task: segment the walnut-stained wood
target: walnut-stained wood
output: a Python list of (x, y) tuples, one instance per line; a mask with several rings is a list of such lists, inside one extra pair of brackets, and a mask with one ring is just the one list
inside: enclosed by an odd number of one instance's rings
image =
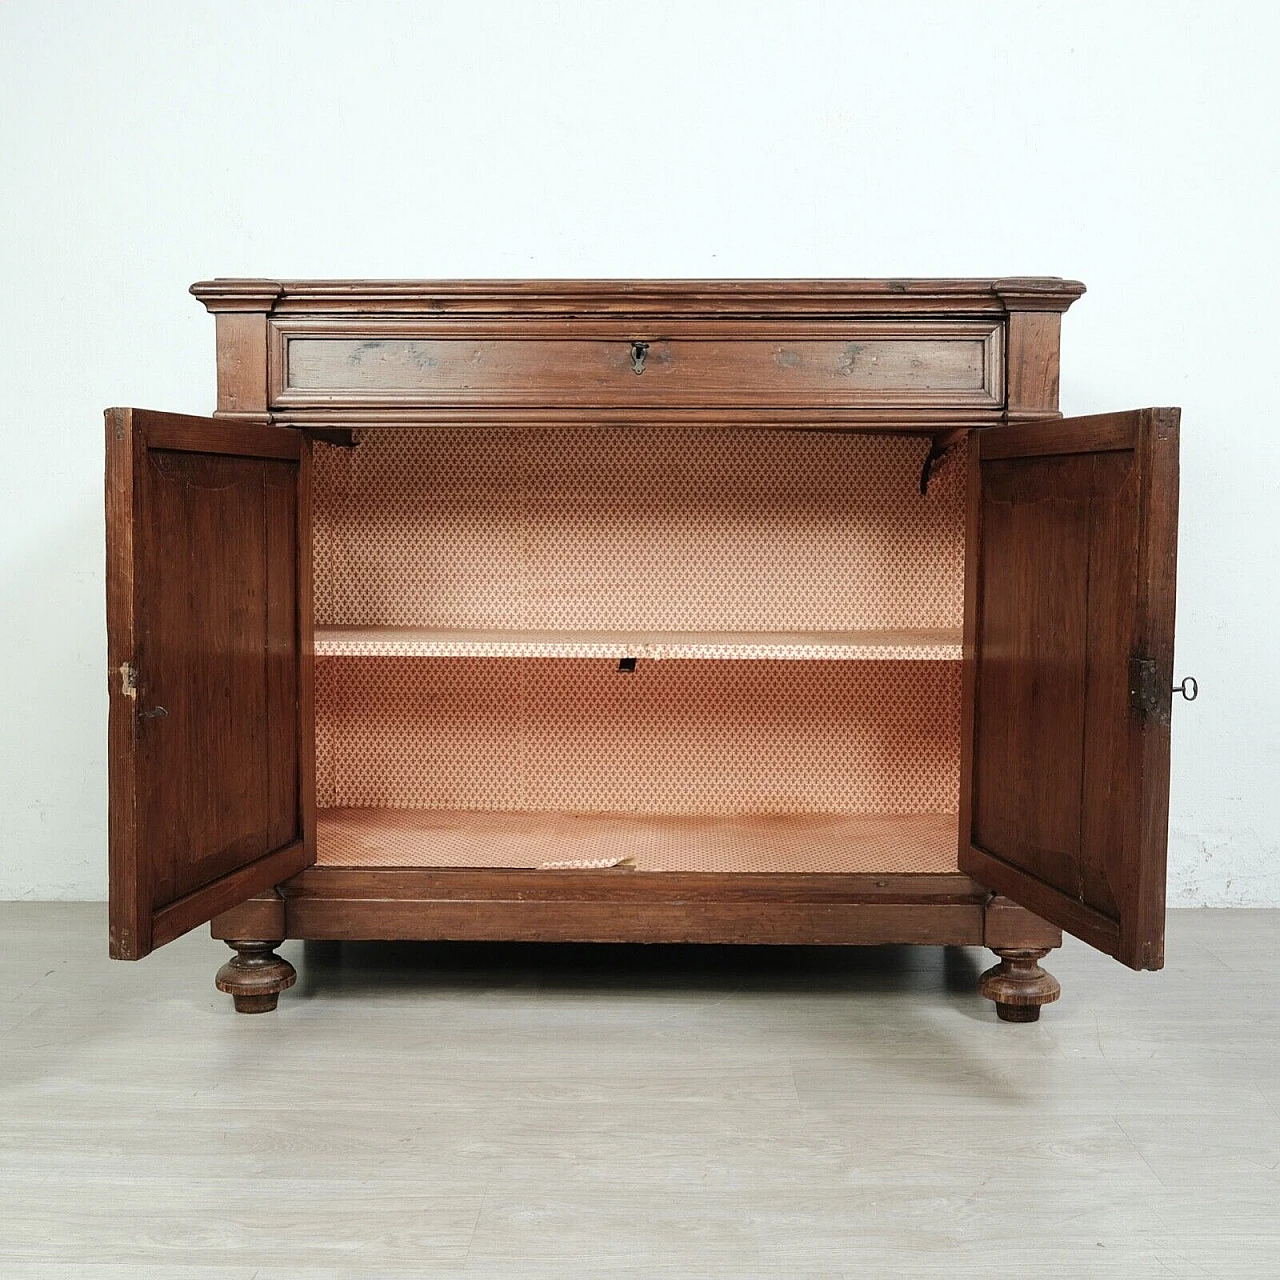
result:
[[(970, 573), (965, 645), (966, 711), (959, 866), (973, 877), (1134, 968), (1160, 968), (1162, 963), (1176, 540), (1178, 411), (1152, 409), (981, 432), (971, 453)], [(1131, 659), (1154, 663), (1158, 701), (1145, 709), (1134, 705), (1130, 688)]]
[(676, 316), (752, 319), (763, 316), (821, 317), (931, 315), (1003, 315), (1015, 310), (1064, 311), (1085, 291), (1081, 282), (1055, 277), (1018, 277), (1014, 278), (758, 279), (576, 280), (572, 279), (442, 280), (307, 280), (217, 279), (193, 283), (190, 291), (212, 311), (257, 309), (278, 314), (381, 315), (510, 315), (514, 314)]
[(472, 406), (551, 409), (660, 407), (669, 409), (909, 407), (999, 409), (1004, 396), (1001, 327), (989, 320), (841, 321), (732, 322), (638, 319), (524, 318), (517, 323), (476, 319), (389, 321), (377, 318), (273, 321), (270, 361), (272, 407), (391, 405), (443, 408)]
[(267, 938), (281, 940), (287, 937), (285, 902), (282, 894), (276, 888), (257, 893), (252, 897), (214, 916), (211, 922), (211, 933), (214, 938), (223, 939)]
[(635, 405), (498, 408), (482, 404), (433, 406), (403, 405), (388, 408), (379, 403), (274, 408), (270, 416), (274, 423), (302, 428), (310, 434), (377, 427), (412, 427), (447, 426), (520, 428), (543, 425), (564, 428), (602, 426), (672, 426), (717, 430), (731, 428), (802, 431), (871, 432), (882, 434), (937, 435), (954, 429), (998, 425), (1007, 419), (1001, 402), (987, 407), (954, 406), (918, 407), (889, 404), (871, 405), (835, 403), (804, 408), (724, 406), (682, 407)]
[[(191, 288), (218, 321), (218, 397), (215, 421), (114, 410), (108, 421), (112, 954), (135, 957), (205, 919), (240, 953), (225, 968), (225, 985), (243, 1009), (269, 1008), (292, 976), (271, 948), (282, 937), (987, 944), (1002, 960), (983, 980), (1004, 1018), (1029, 1018), (1058, 988), (1037, 962), (1065, 928), (1138, 968), (1161, 964), (1169, 699), (1150, 690), (1171, 687), (1177, 411), (1156, 410), (1063, 422), (1058, 411), (1059, 324), (1084, 287), (1069, 279), (1017, 277), (996, 279), (556, 281), (205, 281)], [(313, 437), (354, 445), (366, 429), (440, 426), (831, 430), (918, 433), (941, 445), (971, 429), (958, 869), (874, 872), (525, 870), (499, 868), (317, 865), (311, 474)], [(325, 658), (367, 672), (383, 663), (389, 618), (371, 616), (361, 637), (324, 637), (325, 646), (357, 645), (361, 656)], [(448, 751), (387, 759), (386, 770), (447, 767)], [(604, 615), (588, 643), (634, 644), (623, 623)], [(1151, 664), (1143, 703), (1129, 694), (1131, 658)], [(434, 632), (408, 641), (433, 654), (459, 639)], [(862, 641), (839, 652), (851, 662), (867, 657)], [(548, 637), (520, 635), (514, 644), (545, 648)], [(824, 703), (812, 699), (804, 714), (823, 720)], [(458, 643), (505, 646), (476, 634)], [(705, 778), (710, 752), (690, 766)], [(729, 521), (715, 536), (741, 535)]]
[(631, 906), (608, 902), (548, 903), (530, 899), (495, 907), (474, 903), (373, 902), (359, 899), (317, 899), (301, 897), (293, 914), (299, 936), (315, 939), (449, 940), (588, 942), (716, 943), (792, 945), (877, 945), (889, 942), (938, 945), (974, 945), (981, 930), (981, 907), (966, 905), (852, 903), (844, 904), (791, 903), (784, 908), (746, 907), (732, 903), (648, 903)]
[(302, 897), (363, 898), (382, 900), (428, 900), (518, 902), (526, 900), (622, 902), (707, 903), (718, 901), (780, 905), (804, 902), (960, 903), (987, 907), (993, 899), (989, 889), (963, 873), (729, 873), (713, 875), (695, 872), (619, 873), (592, 871), (477, 868), (355, 868), (314, 865), (280, 887), (291, 937), (294, 905)]
[(296, 512), (297, 582), (298, 609), (297, 614), (298, 673), (297, 688), (297, 706), (301, 837), (307, 866), (315, 862), (316, 852), (317, 810), (315, 675), (315, 608), (312, 523), (313, 507), (313, 442), (304, 436), (299, 443), (299, 468)]
[[(1008, 401), (1020, 416), (1056, 415), (1056, 397), (1046, 410), (1047, 379), (1056, 378), (1056, 317), (1084, 292), (1079, 282), (1055, 278), (1000, 279), (327, 281), (217, 280), (196, 283), (191, 290), (219, 319), (220, 372), (218, 417), (269, 419), (314, 428), (379, 425), (573, 423), (791, 426), (796, 428), (931, 432), (1003, 421)], [(632, 373), (631, 342), (649, 342), (644, 374)], [(1005, 374), (1005, 349), (1018, 366)], [(272, 389), (261, 390), (264, 366)]]
[(976, 946), (982, 939), (985, 891), (963, 875), (914, 876), (655, 873), (481, 870), (354, 870), (314, 867), (283, 886), (288, 936), (329, 939), (716, 942), (837, 945), (897, 942)]
[(217, 327), (217, 418), (269, 424), (272, 419), (268, 407), (268, 339), (267, 316), (281, 294), (282, 286), (272, 281), (257, 280), (238, 282), (222, 281), (201, 298), (205, 305), (215, 316)]
[(217, 413), (220, 418), (249, 422), (270, 423), (271, 417), (268, 408), (268, 345), (265, 313), (227, 311), (217, 314)]
[(110, 876), (111, 952), (119, 958), (136, 958), (301, 869), (311, 860), (304, 831), (301, 745), (309, 732), (300, 715), (300, 624), (298, 526), (299, 438), (290, 430), (115, 408), (107, 414), (107, 569), (110, 711)]
[(276, 954), (274, 950), (280, 939), (237, 939), (227, 940), (236, 954), (220, 968), (215, 979), (217, 989), (233, 996), (235, 1012), (249, 1014), (273, 1011), (277, 1007), (279, 992), (293, 986), (296, 980), (296, 972), (293, 965)]
[(1061, 311), (1012, 311), (1007, 322), (1007, 414), (1010, 422), (1058, 417)]
[[(911, 942), (938, 945), (981, 945), (989, 892), (964, 874), (749, 874), (650, 873), (476, 869), (355, 869), (314, 866), (281, 886), (285, 936), (322, 939), (718, 942), (849, 945)], [(229, 939), (247, 936), (240, 930), (277, 925), (276, 905), (261, 898), (214, 921), (214, 936)]]
[(1021, 1023), (1038, 1021), (1042, 1006), (1058, 999), (1061, 992), (1059, 981), (1040, 966), (1039, 961), (1049, 953), (1047, 948), (1001, 948), (995, 949), (1000, 961), (981, 975), (979, 986), (980, 993), (995, 1003), (997, 1015), (1001, 1021)]
[(1062, 945), (1062, 930), (1039, 917), (1006, 897), (995, 895), (985, 905), (984, 944), (993, 950), (1001, 948), (1056, 948)]

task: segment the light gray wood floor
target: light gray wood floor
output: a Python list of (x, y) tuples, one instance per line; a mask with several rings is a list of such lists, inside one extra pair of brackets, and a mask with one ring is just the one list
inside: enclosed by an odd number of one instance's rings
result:
[(986, 952), (916, 948), (861, 950), (677, 949), (285, 944), (301, 976), (274, 1016), (238, 1017), (211, 982), (226, 949), (200, 932), (135, 965), (107, 962), (105, 910), (95, 904), (0, 905), (0, 1276), (252, 1280), (424, 1277), (879, 1277), (1226, 1277), (1280, 1276), (1280, 911), (1172, 912), (1166, 971), (1137, 976), (1073, 942), (1049, 960), (1065, 991), (1036, 1026), (1002, 1025), (973, 989)]

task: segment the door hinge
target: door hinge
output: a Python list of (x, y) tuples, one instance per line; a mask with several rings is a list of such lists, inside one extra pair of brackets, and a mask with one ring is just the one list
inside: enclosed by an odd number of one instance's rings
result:
[(1168, 680), (1162, 680), (1155, 660), (1141, 655), (1132, 655), (1129, 661), (1129, 695), (1131, 711), (1163, 725), (1170, 725), (1172, 694)]

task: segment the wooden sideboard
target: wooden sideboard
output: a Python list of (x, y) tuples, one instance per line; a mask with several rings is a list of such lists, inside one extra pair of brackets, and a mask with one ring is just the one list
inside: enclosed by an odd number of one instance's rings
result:
[(1058, 410), (1059, 322), (1084, 287), (1055, 277), (990, 280), (526, 281), (205, 281), (191, 290), (217, 318), (217, 408), (212, 418), (113, 408), (106, 414), (112, 956), (136, 959), (204, 922), (235, 951), (216, 979), (244, 1013), (271, 1009), (296, 975), (274, 949), (285, 938), (986, 945), (999, 959), (980, 982), (1002, 1019), (1029, 1022), (1060, 990), (1039, 962), (1067, 931), (1134, 969), (1162, 966), (1178, 484), (1178, 410), (1158, 408), (1063, 420)]

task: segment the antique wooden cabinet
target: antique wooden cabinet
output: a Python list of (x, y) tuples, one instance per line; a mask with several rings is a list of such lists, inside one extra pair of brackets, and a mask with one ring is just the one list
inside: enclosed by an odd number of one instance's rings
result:
[(217, 319), (217, 412), (209, 419), (122, 408), (106, 412), (112, 956), (137, 959), (202, 922), (236, 951), (216, 979), (244, 1013), (271, 1009), (295, 973), (272, 949), (284, 939), (470, 939), (986, 945), (1000, 958), (980, 984), (1005, 1020), (1032, 1020), (1060, 988), (1038, 963), (1066, 930), (1135, 969), (1162, 966), (1178, 472), (1178, 410), (1159, 407), (1065, 421), (1058, 412), (1059, 320), (1084, 288), (1070, 280), (303, 282), (216, 279), (191, 289)]

